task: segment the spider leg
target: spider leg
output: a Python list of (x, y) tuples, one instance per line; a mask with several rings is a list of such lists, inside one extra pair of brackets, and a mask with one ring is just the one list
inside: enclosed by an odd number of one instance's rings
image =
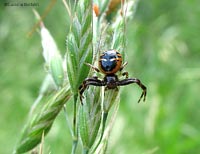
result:
[(117, 86), (122, 86), (130, 84), (135, 83), (139, 86), (140, 86), (143, 91), (138, 101), (138, 104), (142, 98), (143, 96), (143, 101), (145, 101), (147, 92), (147, 88), (143, 85), (139, 79), (133, 78), (128, 78), (130, 79), (125, 79), (117, 82)]
[[(120, 70), (121, 72), (124, 68), (128, 63), (129, 62), (125, 62), (120, 68)], [(127, 80), (128, 76), (128, 72), (123, 72), (122, 75), (123, 77), (124, 75)]]
[(127, 77), (126, 78), (127, 80), (129, 75), (128, 72), (123, 72), (122, 75), (123, 76)]
[(83, 94), (83, 93), (89, 85), (98, 86), (104, 86), (107, 84), (105, 82), (100, 80), (96, 77), (92, 77), (90, 78), (86, 78), (83, 82), (79, 87), (79, 92), (80, 96), (81, 104), (83, 104), (82, 101), (83, 97), (84, 98), (82, 94)]
[(89, 63), (85, 63), (85, 64), (93, 69), (97, 72), (100, 72), (100, 70), (96, 67), (92, 65)]
[(120, 70), (121, 72), (124, 68), (128, 63), (129, 62), (125, 62), (120, 68)]

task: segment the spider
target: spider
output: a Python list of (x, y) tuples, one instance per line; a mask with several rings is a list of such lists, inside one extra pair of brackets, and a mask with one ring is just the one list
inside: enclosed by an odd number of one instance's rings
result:
[(123, 72), (122, 75), (125, 76), (125, 79), (119, 80), (117, 75), (115, 74), (119, 71), (121, 72), (123, 69), (127, 64), (127, 62), (125, 62), (122, 66), (122, 55), (117, 51), (113, 49), (112, 49), (105, 51), (100, 55), (99, 60), (99, 69), (96, 67), (88, 63), (85, 64), (87, 65), (94, 69), (95, 71), (103, 73), (105, 75), (103, 79), (104, 80), (97, 79), (99, 78), (95, 76), (93, 77), (86, 78), (79, 87), (79, 91), (81, 103), (82, 103), (83, 95), (82, 95), (88, 86), (92, 85), (95, 86), (105, 86), (105, 89), (117, 89), (118, 86), (123, 86), (134, 83), (138, 84), (138, 86), (140, 86), (143, 91), (138, 101), (138, 104), (142, 98), (143, 96), (143, 101), (145, 101), (146, 96), (147, 92), (147, 88), (143, 85), (139, 79), (135, 78), (128, 78), (128, 72)]

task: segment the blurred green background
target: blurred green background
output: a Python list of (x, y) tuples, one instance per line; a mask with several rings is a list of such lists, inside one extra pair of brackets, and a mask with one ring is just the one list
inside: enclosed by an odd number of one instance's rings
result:
[[(138, 104), (137, 101), (141, 92), (140, 88), (134, 85), (121, 88), (121, 101), (118, 114), (110, 140), (108, 153), (114, 154), (115, 153), (125, 154), (129, 153), (140, 154), (177, 154), (200, 153), (200, 96), (198, 96), (200, 91), (200, 36), (200, 19), (199, 21), (200, 9), (199, 4), (197, 0), (178, 0), (174, 1), (162, 0), (154, 0), (150, 1), (144, 0), (139, 0), (138, 7), (134, 19), (127, 24), (127, 35), (128, 43), (126, 55), (126, 59), (129, 64), (126, 69), (129, 71), (130, 77), (137, 77), (148, 87), (147, 102)], [(31, 37), (27, 37), (27, 33), (30, 32), (36, 20), (32, 12), (31, 7), (4, 7), (4, 1), (0, 1), (0, 51), (0, 115), (0, 153), (12, 153), (14, 147), (19, 138), (30, 108), (38, 94), (40, 86), (45, 75), (40, 35), (36, 32)], [(68, 18), (67, 12), (61, 1), (57, 1), (55, 5), (44, 20), (45, 24), (55, 39), (61, 52), (65, 54), (65, 39), (70, 24)], [(71, 149), (71, 136), (66, 124), (63, 112), (61, 112), (54, 124), (50, 132), (45, 140), (45, 148), (47, 152), (63, 154), (64, 153), (69, 153)], [(40, 6), (36, 8), (41, 15), (45, 10), (50, 1), (39, 2)]]

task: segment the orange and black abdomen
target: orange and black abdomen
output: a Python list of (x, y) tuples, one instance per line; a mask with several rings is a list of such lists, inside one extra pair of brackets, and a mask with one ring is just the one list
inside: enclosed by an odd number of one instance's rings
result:
[(120, 70), (122, 63), (122, 57), (120, 53), (115, 50), (109, 50), (104, 52), (100, 55), (99, 64), (99, 69), (100, 69), (102, 73), (107, 74), (114, 74), (118, 71)]

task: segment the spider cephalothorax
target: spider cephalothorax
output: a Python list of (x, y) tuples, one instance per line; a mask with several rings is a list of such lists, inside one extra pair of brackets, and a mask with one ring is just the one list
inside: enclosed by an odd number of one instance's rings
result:
[(95, 76), (95, 77), (86, 78), (80, 86), (79, 89), (80, 98), (81, 102), (83, 97), (82, 95), (85, 90), (89, 85), (98, 86), (105, 86), (106, 89), (114, 89), (118, 87), (119, 86), (124, 86), (129, 84), (134, 83), (138, 84), (142, 89), (143, 91), (138, 101), (139, 103), (141, 99), (143, 96), (143, 101), (145, 101), (147, 90), (147, 88), (141, 83), (139, 79), (135, 78), (128, 78), (128, 72), (123, 72), (122, 75), (125, 76), (126, 76), (126, 78), (122, 80), (119, 80), (117, 75), (115, 74), (119, 71), (122, 71), (125, 66), (128, 63), (124, 63), (122, 66), (122, 55), (118, 52), (115, 50), (112, 49), (110, 50), (105, 51), (100, 55), (99, 60), (99, 69), (95, 67), (90, 64), (86, 64), (88, 65), (98, 72), (102, 72), (106, 76), (102, 79), (104, 80), (97, 79), (99, 78)]

